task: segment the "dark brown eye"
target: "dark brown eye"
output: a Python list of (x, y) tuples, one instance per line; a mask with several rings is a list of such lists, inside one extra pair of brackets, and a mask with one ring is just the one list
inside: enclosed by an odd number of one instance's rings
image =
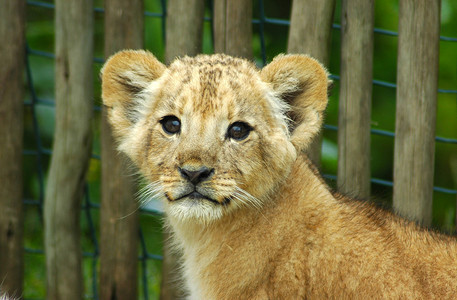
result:
[(176, 134), (180, 132), (181, 127), (181, 123), (179, 119), (175, 116), (171, 116), (173, 115), (169, 116), (165, 116), (164, 118), (162, 118), (160, 122), (162, 125), (163, 130), (168, 134)]
[(244, 140), (249, 134), (252, 129), (253, 128), (246, 123), (242, 122), (234, 122), (229, 128), (227, 134), (228, 137), (239, 141)]

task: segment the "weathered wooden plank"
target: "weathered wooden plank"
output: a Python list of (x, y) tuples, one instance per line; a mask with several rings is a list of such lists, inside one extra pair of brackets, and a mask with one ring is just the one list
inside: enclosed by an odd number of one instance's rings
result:
[(91, 129), (93, 88), (92, 71), (93, 43), (93, 8), (92, 1), (73, 1), (57, 0), (55, 13), (56, 31), (56, 70), (55, 74), (56, 122), (53, 151), (46, 191), (44, 207), (46, 264), (47, 268), (47, 299), (82, 299), (84, 294), (81, 262), (82, 258), (80, 239), (80, 215), (83, 187), (91, 150)]
[[(291, 23), (289, 31), (288, 53), (301, 53), (308, 54), (317, 59), (325, 65), (328, 65), (330, 52), (331, 33), (334, 9), (335, 5), (335, 0), (295, 0), (292, 2)], [(321, 152), (322, 137), (320, 134), (315, 140), (307, 152), (311, 160), (315, 163), (319, 165)]]
[(172, 233), (169, 228), (164, 228), (163, 237), (163, 243), (164, 241), (163, 250), (162, 273), (162, 278), (160, 294), (160, 300), (168, 300), (181, 299), (185, 298), (186, 292), (184, 288), (184, 283), (183, 279), (182, 270), (179, 263), (181, 254), (176, 252), (176, 249), (171, 241)]
[(252, 48), (252, 0), (214, 0), (214, 22), (214, 47), (216, 53), (225, 53), (229, 55), (252, 59), (253, 55)]
[(23, 81), (25, 38), (25, 0), (20, 0), (14, 1), (0, 1), (0, 40), (4, 41), (0, 49), (0, 110), (0, 180), (1, 184), (0, 193), (0, 291), (14, 297), (22, 295), (23, 277), (23, 215), (22, 192), (22, 158), (23, 136)]
[(399, 38), (397, 72), (397, 93), (396, 130), (394, 164), (394, 182), (393, 203), (395, 210), (407, 218), (419, 221), (427, 225), (431, 225), (433, 186), (436, 108), (438, 75), (440, 16), (440, 1), (401, 0), (399, 8)]
[(367, 198), (370, 194), (370, 132), (371, 110), (372, 84), (374, 24), (374, 0), (342, 0), (341, 48), (340, 89), (339, 99), (338, 154), (338, 173), (337, 182), (339, 190), (344, 193), (351, 193), (352, 195)]
[[(168, 65), (174, 58), (186, 55), (194, 56), (202, 52), (203, 22), (205, 0), (191, 0), (187, 1), (175, 0), (169, 0), (167, 6), (166, 43), (165, 60)], [(164, 300), (179, 299), (184, 297), (184, 291), (182, 286), (179, 262), (179, 254), (173, 251), (170, 239), (171, 235), (168, 228), (164, 228), (164, 234), (163, 238), (164, 242), (163, 252), (162, 279), (160, 295), (160, 299)]]
[(166, 59), (166, 63), (170, 63), (175, 57), (187, 55), (192, 56), (202, 52), (202, 35), (203, 27), (204, 5), (205, 4), (204, 0), (190, 0), (186, 1), (176, 0), (169, 0), (167, 6), (166, 35), (166, 49), (165, 53)]
[[(100, 246), (100, 299), (137, 299), (138, 295), (138, 231), (138, 204), (134, 196), (134, 171), (125, 155), (118, 152), (108, 123), (105, 108), (102, 112), (101, 143), (102, 179), (101, 219), (100, 232), (101, 237)], [(128, 1), (116, 0), (105, 0), (105, 58), (122, 49), (127, 48), (135, 49), (143, 47), (143, 0)]]

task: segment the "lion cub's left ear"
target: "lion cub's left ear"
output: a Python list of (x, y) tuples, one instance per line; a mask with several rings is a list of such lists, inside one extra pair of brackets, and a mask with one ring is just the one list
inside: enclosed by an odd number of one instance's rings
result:
[(108, 119), (117, 138), (122, 139), (129, 134), (129, 130), (134, 123), (138, 120), (138, 112), (142, 99), (139, 95), (153, 81), (160, 77), (166, 69), (165, 65), (159, 62), (151, 53), (141, 50), (125, 50), (115, 54), (108, 59), (101, 72), (102, 82), (102, 94), (103, 104), (107, 107), (108, 115)]
[(305, 55), (279, 55), (269, 64), (261, 70), (260, 76), (263, 81), (269, 83), (272, 88), (275, 92), (278, 98), (287, 103), (291, 108), (288, 116), (292, 121), (292, 125), (290, 129), (291, 135), (291, 141), (298, 151), (305, 150), (311, 143), (314, 136), (320, 131), (323, 120), (323, 114), (328, 102), (328, 90), (331, 83), (326, 70), (317, 60)]

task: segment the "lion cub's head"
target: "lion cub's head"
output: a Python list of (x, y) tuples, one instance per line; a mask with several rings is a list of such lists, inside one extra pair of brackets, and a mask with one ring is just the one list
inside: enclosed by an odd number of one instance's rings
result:
[(278, 185), (288, 174), (297, 154), (309, 145), (313, 136), (319, 131), (322, 121), (322, 115), (327, 103), (327, 73), (318, 62), (309, 57), (301, 55), (280, 55), (260, 71), (248, 61), (224, 55), (201, 55), (194, 58), (186, 57), (178, 59), (168, 67), (162, 64), (150, 53), (142, 51), (123, 51), (110, 58), (102, 70), (104, 104), (107, 108), (108, 116), (121, 151), (125, 152), (138, 167), (149, 183), (149, 195), (163, 199), (169, 217), (185, 221), (190, 219), (205, 222), (214, 221), (238, 209), (260, 208), (271, 197)]

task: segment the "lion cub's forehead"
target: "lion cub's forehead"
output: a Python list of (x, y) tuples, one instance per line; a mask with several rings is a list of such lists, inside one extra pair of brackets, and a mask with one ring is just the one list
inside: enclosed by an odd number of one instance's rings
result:
[(216, 54), (214, 55), (199, 55), (195, 57), (185, 57), (177, 59), (170, 65), (169, 70), (171, 72), (186, 72), (187, 75), (189, 71), (197, 71), (201, 74), (205, 74), (213, 72), (220, 72), (230, 76), (233, 76), (237, 74), (243, 73), (250, 75), (257, 72), (257, 68), (253, 64), (246, 60), (229, 56), (222, 54)]
[(172, 63), (168, 69), (169, 78), (167, 91), (181, 110), (185, 107), (191, 107), (195, 110), (206, 111), (213, 111), (224, 108), (240, 110), (249, 101), (257, 100), (262, 97), (264, 91), (259, 77), (257, 68), (248, 61), (220, 54), (215, 55), (201, 55), (192, 58), (186, 57), (179, 59)]

